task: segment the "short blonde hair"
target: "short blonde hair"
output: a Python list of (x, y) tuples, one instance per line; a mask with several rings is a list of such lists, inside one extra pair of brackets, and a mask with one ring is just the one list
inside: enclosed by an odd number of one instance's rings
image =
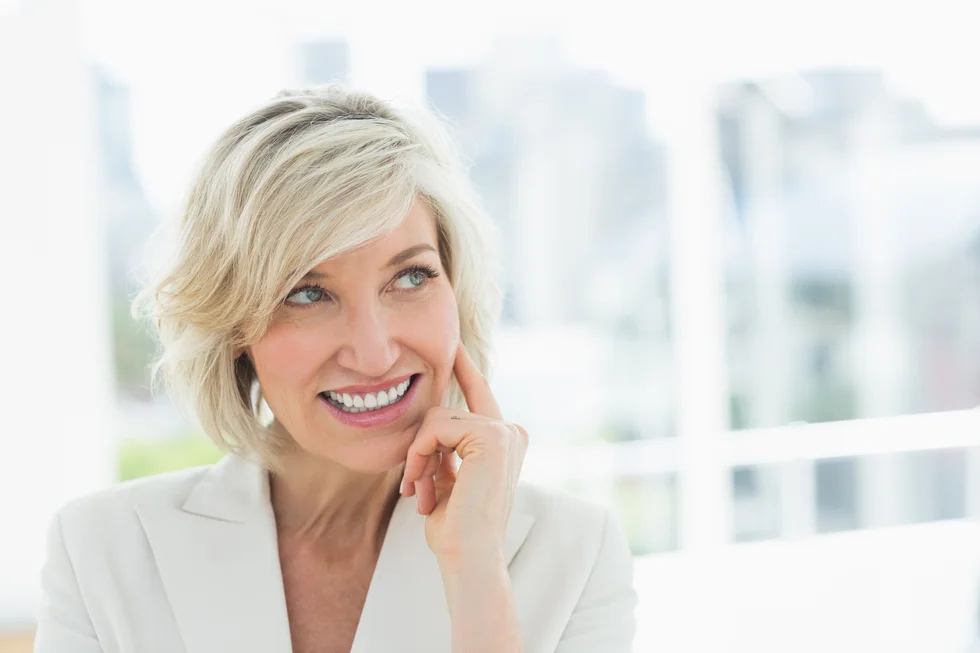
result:
[[(281, 92), (229, 127), (210, 148), (193, 180), (178, 220), (174, 252), (134, 301), (133, 316), (149, 318), (158, 334), (162, 353), (152, 368), (154, 383), (162, 376), (174, 401), (192, 414), (222, 450), (257, 459), (273, 469), (279, 456), (292, 446), (259, 419), (264, 404), (254, 368), (243, 349), (262, 338), (278, 306), (303, 275), (322, 261), (370, 241), (396, 227), (417, 197), (425, 201), (436, 218), (440, 254), (458, 303), (462, 341), (484, 374), (489, 372), (490, 332), (501, 304), (494, 258), (495, 229), (481, 208), (445, 122), (433, 112), (418, 106), (402, 106), (336, 85)], [(466, 406), (455, 379), (448, 398), (452, 407)]]

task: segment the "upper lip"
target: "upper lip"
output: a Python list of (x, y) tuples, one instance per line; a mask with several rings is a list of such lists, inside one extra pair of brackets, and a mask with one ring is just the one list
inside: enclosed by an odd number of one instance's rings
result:
[(326, 392), (331, 392), (353, 394), (361, 394), (378, 392), (383, 390), (387, 390), (411, 378), (414, 374), (407, 374), (398, 377), (394, 377), (388, 380), (372, 384), (365, 384), (351, 385), (339, 388), (332, 388)]

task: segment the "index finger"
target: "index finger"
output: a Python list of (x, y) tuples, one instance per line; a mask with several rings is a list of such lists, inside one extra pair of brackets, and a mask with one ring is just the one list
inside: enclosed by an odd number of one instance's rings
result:
[(474, 413), (495, 419), (502, 419), (501, 413), (495, 398), (492, 393), (487, 379), (479, 370), (461, 342), (458, 347), (454, 367), (454, 372), (470, 411)]

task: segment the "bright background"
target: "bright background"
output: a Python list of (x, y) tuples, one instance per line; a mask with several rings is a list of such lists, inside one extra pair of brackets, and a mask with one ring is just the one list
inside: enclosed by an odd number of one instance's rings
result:
[(148, 234), (175, 212), (196, 161), (224, 126), (283, 87), (341, 79), (381, 95), (430, 102), (456, 123), (482, 197), (504, 235), (506, 300), (493, 385), (507, 416), (533, 434), (524, 476), (614, 507), (631, 539), (641, 600), (636, 651), (791, 651), (963, 653), (980, 650), (980, 292), (980, 10), (973, 1), (823, 2), (547, 3), (243, 1), (0, 0), (0, 290), (6, 298), (0, 329), (4, 428), (0, 433), (0, 650), (26, 650), (32, 629), (45, 529), (53, 511), (71, 497), (156, 471), (209, 462), (217, 456), (209, 443), (146, 386), (152, 342), (127, 316)]

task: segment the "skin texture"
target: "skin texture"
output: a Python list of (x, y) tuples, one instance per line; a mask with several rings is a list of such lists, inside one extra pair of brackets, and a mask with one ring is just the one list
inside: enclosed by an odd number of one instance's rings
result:
[[(291, 291), (263, 338), (248, 349), (264, 396), (275, 417), (273, 427), (298, 445), (269, 480), (295, 652), (349, 650), (374, 565), (398, 494), (416, 495), (420, 514), (426, 514), (426, 540), (440, 563), (452, 622), (454, 653), (522, 650), (503, 553), (503, 535), (528, 438), (523, 429), (504, 421), (488, 384), (460, 343), (458, 309), (453, 291), (440, 259), (434, 217), (426, 204), (418, 200), (395, 231), (319, 265)], [(390, 424), (363, 429), (340, 422), (318, 393), (347, 386), (383, 382), (417, 374), (409, 410)], [(453, 373), (463, 389), (470, 412), (442, 407)], [(413, 253), (392, 265), (393, 259), (409, 250)]]

